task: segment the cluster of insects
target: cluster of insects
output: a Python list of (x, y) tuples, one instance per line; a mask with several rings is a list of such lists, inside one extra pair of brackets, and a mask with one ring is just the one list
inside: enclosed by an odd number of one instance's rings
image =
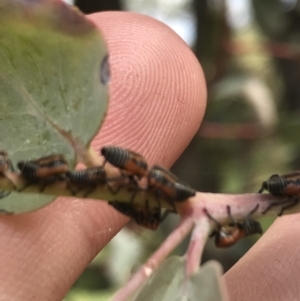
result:
[[(273, 206), (281, 206), (278, 216), (282, 215), (284, 211), (296, 205), (300, 202), (299, 193), (300, 195), (300, 170), (282, 175), (272, 175), (268, 180), (263, 182), (261, 187), (258, 192), (261, 193), (266, 190), (273, 195), (286, 197), (286, 199), (272, 202), (264, 209), (263, 214), (269, 211)], [(258, 204), (248, 215), (243, 222), (235, 221), (231, 214), (230, 207), (227, 205), (227, 213), (231, 221), (227, 226), (223, 226), (215, 219), (211, 215), (205, 208), (204, 210), (205, 214), (216, 224), (216, 228), (210, 236), (215, 236), (215, 245), (220, 248), (228, 247), (234, 244), (242, 238), (254, 234), (262, 234), (262, 229), (260, 223), (255, 220), (251, 219), (251, 215), (258, 209)]]
[(232, 217), (231, 212), (230, 206), (227, 206), (227, 213), (231, 221), (228, 225), (222, 226), (216, 219), (215, 220), (205, 208), (204, 210), (205, 214), (217, 225), (215, 229), (209, 237), (215, 237), (215, 246), (219, 248), (225, 248), (231, 246), (241, 239), (250, 235), (255, 234), (262, 234), (262, 229), (260, 224), (258, 221), (251, 219), (251, 215), (258, 209), (258, 204), (247, 216), (242, 222), (236, 220)]
[[(154, 165), (149, 169), (146, 159), (141, 155), (130, 150), (114, 146), (105, 146), (99, 151), (105, 159), (103, 165), (74, 171), (69, 170), (68, 164), (63, 155), (56, 154), (40, 158), (35, 160), (21, 161), (16, 164), (26, 184), (22, 188), (17, 190), (22, 191), (32, 184), (39, 185), (41, 192), (49, 185), (59, 181), (66, 183), (69, 190), (75, 195), (83, 189), (85, 198), (99, 185), (105, 185), (112, 194), (117, 194), (124, 185), (132, 192), (130, 200), (127, 203), (116, 200), (108, 203), (122, 213), (129, 216), (139, 224), (154, 231), (169, 211), (176, 212), (176, 202), (181, 202), (195, 195), (196, 191), (181, 181), (173, 174), (168, 170), (158, 165)], [(141, 205), (134, 204), (135, 195), (140, 191), (153, 192), (157, 202), (157, 207), (149, 206), (149, 201), (145, 198), (145, 204)], [(0, 152), (0, 172), (4, 177), (7, 170), (15, 171), (6, 152)], [(121, 175), (109, 178), (104, 166), (108, 163), (119, 169)], [(163, 199), (169, 203), (173, 209), (162, 214), (161, 199)], [(142, 188), (139, 183), (142, 178), (146, 179), (147, 184), (145, 188)], [(3, 192), (1, 197), (7, 196), (8, 193)]]
[[(176, 212), (176, 203), (183, 202), (196, 194), (195, 190), (180, 180), (166, 168), (156, 165), (149, 168), (146, 159), (140, 154), (124, 148), (113, 146), (106, 146), (100, 149), (100, 153), (104, 158), (104, 163), (100, 166), (90, 167), (83, 170), (69, 170), (68, 164), (63, 155), (57, 154), (39, 158), (35, 160), (21, 161), (17, 163), (20, 176), (24, 179), (25, 185), (19, 191), (23, 190), (32, 184), (39, 185), (41, 192), (48, 186), (59, 181), (65, 182), (68, 188), (74, 196), (80, 191), (84, 191), (83, 197), (87, 197), (98, 185), (105, 185), (110, 192), (115, 196), (124, 185), (132, 193), (129, 202), (109, 201), (110, 205), (120, 212), (130, 217), (138, 224), (150, 229), (155, 230), (169, 212)], [(217, 225), (211, 235), (215, 237), (215, 245), (220, 248), (231, 246), (242, 238), (252, 234), (261, 234), (262, 230), (259, 222), (251, 219), (252, 214), (258, 209), (258, 204), (247, 216), (243, 221), (236, 221), (231, 214), (231, 208), (227, 205), (227, 213), (231, 223), (223, 226), (204, 208), (204, 213)], [(267, 212), (272, 206), (283, 205), (278, 215), (282, 215), (285, 210), (295, 205), (299, 202), (298, 194), (300, 193), (300, 172), (295, 172), (283, 175), (272, 175), (268, 180), (263, 182), (259, 194), (266, 190), (274, 195), (287, 196), (286, 200), (271, 203), (263, 212)], [(16, 172), (6, 151), (0, 151), (0, 176), (5, 177), (7, 172)], [(156, 197), (156, 206), (149, 206), (149, 201), (145, 198), (144, 204), (135, 204), (134, 200), (137, 193), (142, 191), (150, 192)], [(105, 168), (105, 164), (110, 164), (119, 170), (119, 176), (109, 177)], [(168, 202), (171, 208), (162, 213), (161, 199)], [(0, 192), (0, 197), (6, 197), (10, 192)], [(146, 181), (146, 186), (142, 187), (139, 182)]]
[(263, 182), (259, 194), (266, 190), (275, 196), (283, 196), (287, 198), (284, 200), (271, 203), (264, 211), (265, 214), (270, 208), (275, 206), (282, 205), (280, 212), (279, 211), (278, 216), (281, 216), (285, 210), (290, 208), (298, 204), (300, 200), (299, 201), (300, 187), (300, 171), (297, 171), (282, 175), (275, 174), (271, 176), (268, 180)]
[[(101, 153), (105, 159), (104, 166), (107, 162), (115, 167), (119, 168), (121, 172), (121, 175), (126, 176), (132, 183), (134, 187), (132, 197), (129, 203), (123, 203), (116, 201), (110, 203), (114, 208), (134, 219), (137, 223), (153, 230), (157, 228), (168, 212), (162, 215), (160, 201), (163, 197), (173, 208), (173, 212), (176, 212), (176, 202), (181, 202), (195, 195), (196, 191), (186, 184), (181, 181), (172, 173), (168, 170), (158, 165), (154, 165), (149, 169), (146, 159), (141, 155), (130, 150), (114, 146), (106, 146), (101, 149)], [(133, 202), (135, 193), (142, 189), (139, 185), (139, 181), (143, 178), (146, 178), (147, 184), (146, 190), (154, 193), (157, 201), (157, 207), (152, 207), (150, 208), (147, 200), (145, 200), (145, 206), (135, 206)]]

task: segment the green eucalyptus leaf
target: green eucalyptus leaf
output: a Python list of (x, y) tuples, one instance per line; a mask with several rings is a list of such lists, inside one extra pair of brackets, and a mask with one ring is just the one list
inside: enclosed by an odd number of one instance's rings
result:
[(222, 269), (219, 263), (215, 261), (210, 261), (201, 266), (200, 270), (189, 278), (185, 280), (185, 262), (184, 258), (178, 257), (171, 257), (166, 260), (162, 264), (142, 288), (140, 292), (135, 296), (134, 301), (154, 301), (158, 300), (163, 301), (167, 301), (171, 300), (178, 301), (223, 301), (228, 300), (224, 291), (224, 286), (221, 281)]
[[(0, 126), (1, 130), (0, 141), (0, 149), (7, 150), (14, 165), (20, 160), (29, 160), (56, 153), (64, 154), (70, 164), (70, 168), (74, 167), (76, 160), (76, 149), (88, 147), (92, 139), (99, 130), (107, 109), (108, 97), (108, 52), (103, 38), (94, 24), (76, 9), (60, 1), (50, 0), (0, 0)], [(9, 197), (0, 199), (0, 209), (15, 213), (27, 212), (41, 207), (51, 202), (54, 198), (49, 196), (12, 193)]]
[(221, 277), (223, 272), (222, 271), (222, 266), (216, 261), (208, 261), (208, 262), (201, 266), (200, 270), (191, 277), (188, 282), (185, 295), (185, 299), (179, 299), (182, 300), (189, 300), (194, 301), (198, 300), (209, 301), (226, 301), (228, 300), (226, 288)]

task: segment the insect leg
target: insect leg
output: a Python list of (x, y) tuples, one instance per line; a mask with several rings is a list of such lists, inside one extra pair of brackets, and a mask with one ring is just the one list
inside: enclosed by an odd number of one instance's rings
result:
[(66, 188), (70, 191), (73, 196), (74, 196), (81, 190), (76, 191), (73, 189), (69, 181), (68, 180), (67, 178), (66, 181)]
[(208, 218), (214, 222), (217, 226), (217, 231), (216, 229), (211, 232), (209, 236), (209, 238), (211, 238), (215, 236), (216, 236), (216, 240), (219, 240), (220, 234), (220, 230), (222, 227), (222, 225), (214, 218), (212, 216), (205, 207), (203, 210), (203, 211), (207, 216)]
[(249, 218), (258, 210), (259, 206), (259, 204), (257, 204), (249, 213), (247, 217), (248, 218)]
[(173, 210), (168, 210), (173, 213), (177, 213), (176, 207), (174, 201), (169, 197), (164, 194), (160, 189), (156, 189), (154, 194), (155, 194), (156, 199), (158, 207), (159, 208), (161, 208), (161, 197), (164, 197), (167, 202), (171, 205), (172, 209)]
[(266, 209), (262, 211), (262, 214), (264, 214), (268, 212), (272, 207), (281, 205), (281, 204), (286, 202), (286, 201), (290, 199), (286, 199), (284, 200), (270, 203), (266, 208)]
[(27, 188), (33, 184), (34, 183), (32, 183), (29, 181), (27, 181), (27, 182), (24, 186), (19, 189), (18, 188), (18, 192), (22, 192)]
[(42, 180), (36, 182), (41, 185), (40, 186), (39, 190), (40, 192), (44, 192), (44, 191), (47, 187), (48, 186), (53, 184), (58, 181), (63, 179), (63, 178), (59, 176), (61, 175), (54, 175), (56, 176), (51, 176)]
[(210, 214), (206, 208), (204, 208), (203, 211), (207, 216), (208, 218), (214, 222), (217, 225), (217, 229), (219, 230), (213, 230), (213, 232), (208, 236), (211, 237), (212, 237), (216, 235), (219, 235), (220, 230), (222, 227), (222, 225)]
[(299, 200), (298, 196), (294, 196), (289, 199), (287, 200), (291, 203), (290, 204), (283, 206), (278, 214), (278, 216), (281, 216), (285, 210), (290, 208), (298, 204)]
[(167, 210), (163, 211), (165, 212), (160, 216), (160, 222), (163, 222), (169, 214), (169, 213), (173, 213), (173, 211)]
[(251, 217), (258, 209), (259, 208), (259, 204), (257, 204), (249, 213), (246, 217), (243, 223), (241, 224), (245, 232), (245, 236), (248, 236), (254, 234), (262, 234), (262, 230), (261, 226), (259, 222), (253, 219), (251, 219)]
[[(113, 195), (117, 194), (123, 187), (127, 185), (127, 183), (121, 183), (115, 190), (109, 183), (109, 182), (113, 182), (118, 181), (122, 179), (128, 178), (129, 177), (121, 172), (121, 175), (119, 176), (108, 178), (106, 178), (106, 182), (107, 188)], [(137, 183), (133, 183), (137, 186), (139, 185)]]
[(102, 167), (104, 168), (104, 167), (108, 161), (105, 159), (104, 160)]
[[(86, 191), (83, 195), (84, 198), (87, 198), (89, 194), (95, 190), (97, 185), (95, 184), (93, 185), (88, 185), (91, 187), (87, 190)], [(78, 189), (77, 194), (79, 191)]]
[(236, 221), (233, 217), (231, 213), (231, 208), (228, 204), (227, 207), (227, 211), (228, 215), (231, 220), (231, 224), (228, 225), (231, 226), (236, 226), (240, 228), (240, 229), (245, 228), (245, 226), (249, 221), (253, 221), (250, 218), (255, 211), (259, 208), (259, 204), (257, 204), (248, 214), (245, 219), (245, 221), (243, 223)]
[[(135, 188), (137, 189), (134, 189), (129, 202), (130, 205), (133, 205), (134, 203), (135, 198), (138, 191), (139, 189), (140, 191), (143, 189), (139, 188)], [(146, 201), (147, 203), (148, 206), (148, 201)]]
[(233, 217), (231, 213), (231, 208), (228, 204), (226, 207), (226, 208), (229, 219), (230, 217), (231, 223), (232, 224), (228, 224), (231, 226), (236, 225), (238, 224), (234, 218)]
[(44, 191), (48, 185), (49, 184), (44, 183), (44, 184), (40, 186), (39, 190), (40, 192), (44, 192)]

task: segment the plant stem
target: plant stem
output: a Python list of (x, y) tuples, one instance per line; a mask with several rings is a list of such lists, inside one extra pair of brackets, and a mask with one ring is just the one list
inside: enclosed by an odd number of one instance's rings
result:
[(176, 247), (188, 234), (191, 230), (193, 226), (193, 220), (190, 218), (184, 218), (178, 226), (166, 239), (159, 248), (147, 261), (132, 277), (127, 284), (118, 291), (113, 297), (111, 301), (124, 301), (128, 299), (131, 295), (137, 291), (146, 280), (166, 257), (173, 251)]

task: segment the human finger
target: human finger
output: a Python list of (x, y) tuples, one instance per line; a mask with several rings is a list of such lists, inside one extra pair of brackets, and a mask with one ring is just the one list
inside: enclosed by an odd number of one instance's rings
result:
[(229, 293), (230, 301), (241, 300), (246, 301), (255, 300), (290, 301), (299, 299), (300, 291), (298, 280), (300, 276), (300, 271), (299, 267), (300, 259), (300, 246), (298, 242), (300, 224), (299, 213), (278, 218), (258, 241), (225, 275), (225, 279)]
[[(200, 123), (205, 109), (206, 91), (202, 71), (197, 61), (186, 44), (165, 25), (148, 17), (129, 13), (106, 12), (89, 16), (103, 32), (109, 48), (111, 69), (110, 100), (108, 114), (101, 131), (94, 140), (93, 147), (97, 150), (105, 144), (115, 144), (130, 148), (144, 154), (150, 163), (156, 162), (168, 167), (175, 161), (194, 135)], [(1, 217), (0, 222), (1, 247), (0, 252), (0, 280), (1, 296), (6, 300), (61, 300), (69, 288), (92, 259), (111, 238), (120, 230), (127, 220), (104, 202), (62, 198), (58, 198), (54, 203), (42, 209), (32, 213), (9, 217)]]

